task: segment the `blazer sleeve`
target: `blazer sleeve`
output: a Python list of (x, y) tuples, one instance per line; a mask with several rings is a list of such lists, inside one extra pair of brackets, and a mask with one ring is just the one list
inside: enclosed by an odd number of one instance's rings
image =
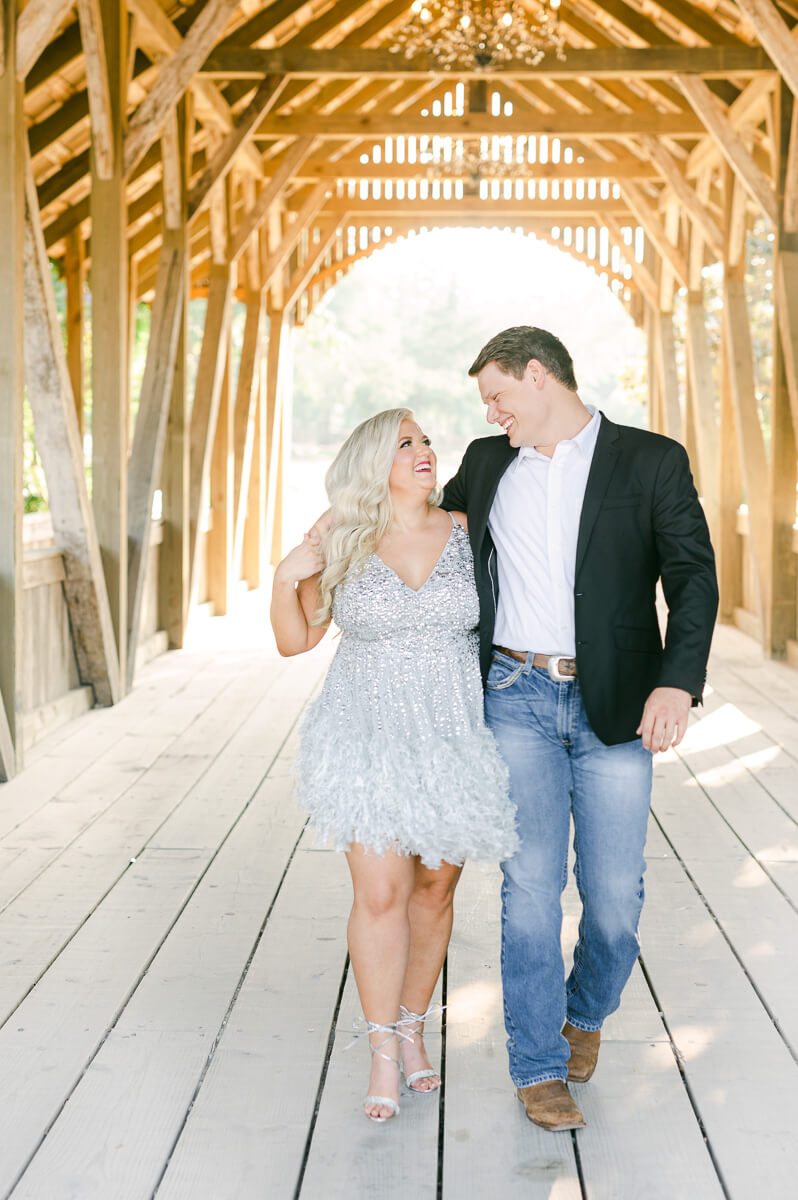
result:
[(467, 512), (468, 489), (467, 484), (467, 466), (469, 455), (467, 448), (457, 473), (448, 481), (444, 488), (441, 506), (445, 511), (458, 511)]
[(706, 520), (694, 486), (687, 454), (682, 446), (673, 442), (661, 460), (654, 485), (653, 506), (654, 531), (663, 590), (668, 609), (668, 616), (664, 650), (658, 686), (676, 687), (690, 692), (694, 704), (700, 702), (706, 678), (706, 669), (718, 605), (718, 591), (714, 556)]

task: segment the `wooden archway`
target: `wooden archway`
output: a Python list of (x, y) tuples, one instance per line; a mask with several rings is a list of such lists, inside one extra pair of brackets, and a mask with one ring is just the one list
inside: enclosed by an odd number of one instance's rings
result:
[[(528, 230), (593, 264), (650, 336), (650, 423), (689, 444), (720, 561), (722, 618), (742, 624), (774, 657), (796, 656), (796, 429), (798, 425), (798, 119), (798, 9), (766, 0), (660, 3), (655, 0), (564, 0), (559, 9), (566, 55), (481, 72), (465, 60), (444, 74), (430, 58), (405, 59), (389, 51), (397, 29), (411, 18), (407, 0), (200, 0), (193, 4), (142, 0), (2, 0), (0, 100), (0, 284), (8, 302), (0, 337), (3, 402), (0, 435), (0, 615), (6, 635), (0, 648), (0, 769), (8, 776), (22, 764), (25, 740), (64, 693), (111, 704), (129, 688), (142, 643), (157, 629), (179, 647), (191, 605), (209, 598), (223, 612), (237, 578), (259, 586), (278, 550), (281, 467), (280, 351), (284, 330), (362, 255), (414, 228), (489, 223)], [(758, 411), (744, 279), (746, 231), (763, 216), (774, 236), (773, 380), (768, 429)], [(454, 176), (441, 186), (418, 159), (422, 139), (517, 139), (513, 179), (498, 186)], [(26, 387), (47, 482), (54, 541), (35, 556), (24, 554), (22, 509), (23, 395)], [(701, 272), (710, 263), (722, 263), (724, 317), (719, 372), (712, 371)], [(136, 303), (152, 304), (150, 344), (136, 413), (131, 412), (130, 346)], [(194, 395), (186, 387), (187, 302), (191, 294), (208, 298)], [(244, 342), (235, 396), (229, 386), (231, 304), (235, 296), (246, 303)], [(680, 404), (673, 312), (677, 292), (685, 295), (686, 406)], [(59, 670), (44, 658), (38, 620), (60, 628)], [(67, 282), (65, 349), (54, 300), (52, 266)], [(81, 437), (91, 379), (91, 493)], [(91, 331), (91, 370), (83, 360), (85, 325)], [(162, 492), (162, 518), (152, 521), (155, 491)]]

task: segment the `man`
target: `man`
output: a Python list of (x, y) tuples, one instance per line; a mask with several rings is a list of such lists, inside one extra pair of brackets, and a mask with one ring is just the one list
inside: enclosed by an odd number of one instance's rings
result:
[[(603, 1021), (617, 1006), (639, 951), (638, 922), (643, 900), (644, 848), (652, 778), (652, 754), (680, 743), (691, 706), (701, 700), (718, 598), (712, 547), (683, 447), (666, 437), (616, 424), (580, 401), (571, 357), (555, 335), (523, 325), (503, 331), (486, 344), (468, 371), (477, 380), (488, 423), (501, 425), (506, 436), (473, 441), (444, 493), (443, 507), (467, 512), (481, 608), (481, 665), (486, 686), (485, 715), (509, 767), (513, 799), (517, 805), (521, 851), (502, 866), (502, 975), (511, 1077), (530, 1120), (548, 1130), (573, 1129), (585, 1124), (565, 1081), (587, 1081), (595, 1070)], [(575, 828), (576, 876), (582, 911), (572, 970), (564, 982), (560, 936), (571, 813)], [(660, 577), (669, 612), (664, 647), (658, 629), (654, 590)]]

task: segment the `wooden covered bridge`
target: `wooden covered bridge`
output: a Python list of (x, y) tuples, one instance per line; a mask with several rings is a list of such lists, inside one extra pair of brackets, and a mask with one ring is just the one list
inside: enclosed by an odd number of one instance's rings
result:
[[(1, 0), (0, 68), (0, 630), (0, 1039), (0, 1194), (45, 1199), (397, 1196), (792, 1200), (798, 1175), (798, 975), (790, 948), (798, 937), (798, 683), (796, 473), (798, 397), (798, 6), (789, 0), (468, 0), (463, 4), (391, 0)], [(499, 226), (544, 239), (593, 268), (648, 334), (650, 425), (686, 442), (718, 553), (722, 605), (707, 706), (680, 753), (657, 767), (643, 961), (608, 1032), (604, 1069), (579, 1097), (590, 1123), (583, 1134), (553, 1138), (530, 1128), (513, 1106), (504, 1070), (496, 959), (495, 872), (468, 872), (445, 979), (444, 1087), (437, 1102), (408, 1101), (395, 1128), (376, 1131), (356, 1116), (363, 1062), (341, 1052), (356, 1002), (344, 952), (346, 884), (340, 859), (313, 846), (291, 804), (289, 771), (296, 721), (327, 663), (323, 647), (305, 662), (281, 663), (263, 636), (263, 593), (280, 550), (292, 328), (357, 261), (410, 232), (450, 226)], [(772, 247), (772, 336), (754, 341), (746, 280), (751, 230)], [(224, 618), (244, 583), (252, 591), (209, 649), (182, 650), (188, 620), (202, 606)], [(23, 473), (33, 452), (44, 471), (47, 511), (24, 514)], [(134, 380), (132, 347), (142, 303), (151, 307), (144, 377)], [(189, 304), (206, 301), (199, 363), (189, 363)], [(720, 335), (707, 308), (707, 277), (720, 297)], [(231, 338), (235, 302), (245, 306), (242, 344)], [(763, 397), (755, 355), (767, 357), (771, 383)]]

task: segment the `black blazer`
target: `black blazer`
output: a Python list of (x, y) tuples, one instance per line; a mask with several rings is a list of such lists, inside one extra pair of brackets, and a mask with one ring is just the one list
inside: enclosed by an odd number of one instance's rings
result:
[[(612, 423), (603, 413), (582, 507), (577, 546), (574, 593), (575, 601), (576, 654), (580, 686), (587, 716), (598, 737), (609, 746), (634, 739), (647, 696), (658, 685), (688, 690), (697, 704), (702, 694), (718, 601), (714, 556), (706, 521), (693, 483), (687, 455), (680, 443), (650, 432)], [(495, 548), (488, 529), (488, 518), (501, 476), (518, 453), (503, 436), (490, 436), (469, 444), (456, 476), (445, 486), (442, 507), (467, 513), (480, 603), (480, 659), (484, 682), (490, 666), (498, 591)], [(664, 648), (660, 637), (655, 602), (657, 580), (661, 578), (669, 613)], [(555, 652), (558, 647), (524, 647), (539, 652)]]

